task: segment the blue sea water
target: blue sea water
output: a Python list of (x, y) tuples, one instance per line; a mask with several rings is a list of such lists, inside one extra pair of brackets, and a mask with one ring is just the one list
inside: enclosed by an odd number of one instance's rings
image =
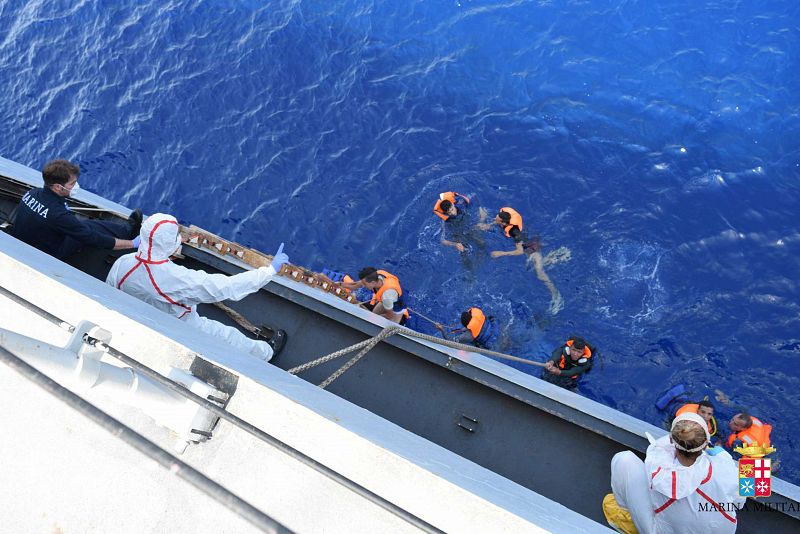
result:
[[(800, 4), (794, 0), (704, 2), (596, 0), (533, 1), (403, 0), (397, 2), (349, 1), (8, 1), (0, 6), (0, 155), (36, 168), (55, 156), (73, 159), (82, 166), (81, 186), (147, 213), (161, 211), (270, 253), (283, 240), (293, 262), (319, 270), (327, 266), (355, 273), (362, 265), (382, 266), (400, 276), (416, 310), (450, 323), (468, 306), (481, 305), (502, 324), (500, 350), (540, 360), (573, 332), (601, 347), (602, 361), (582, 383), (579, 393), (658, 425), (663, 419), (652, 404), (659, 393), (680, 382), (699, 395), (723, 391), (735, 404), (772, 423), (783, 477), (800, 483), (800, 301), (797, 282), (800, 271), (800, 64)], [(469, 194), (490, 211), (509, 204), (523, 214), (526, 230), (541, 237), (545, 253), (563, 246), (571, 251), (571, 261), (550, 267), (549, 275), (564, 297), (566, 307), (556, 315), (548, 313), (549, 293), (521, 258), (489, 259), (487, 251), (512, 248), (499, 233), (486, 234), (486, 246), (465, 257), (439, 244), (440, 224), (430, 211), (438, 193), (449, 190)]]

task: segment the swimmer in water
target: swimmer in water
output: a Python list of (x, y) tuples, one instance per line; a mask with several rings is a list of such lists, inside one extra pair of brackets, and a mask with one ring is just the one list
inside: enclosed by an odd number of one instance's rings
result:
[(540, 243), (538, 237), (527, 240), (522, 231), (523, 223), (521, 215), (511, 207), (504, 207), (499, 210), (492, 223), (487, 223), (488, 213), (483, 207), (479, 210), (480, 221), (476, 227), (485, 231), (492, 229), (494, 225), (501, 227), (505, 235), (514, 241), (516, 249), (508, 251), (493, 251), (490, 257), (495, 258), (503, 256), (516, 256), (524, 254), (528, 256), (528, 265), (532, 264), (539, 280), (543, 282), (551, 294), (550, 313), (555, 315), (564, 307), (563, 299), (560, 293), (544, 270), (545, 265), (549, 265), (568, 260), (570, 255), (567, 249), (560, 249), (555, 253), (561, 253), (561, 258), (551, 253), (546, 258), (542, 256)]

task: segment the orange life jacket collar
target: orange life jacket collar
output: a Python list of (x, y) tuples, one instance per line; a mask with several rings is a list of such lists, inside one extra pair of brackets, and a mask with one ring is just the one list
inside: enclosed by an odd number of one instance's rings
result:
[(748, 428), (729, 436), (728, 443), (729, 449), (736, 440), (741, 440), (746, 447), (756, 442), (759, 446), (767, 447), (770, 446), (770, 437), (772, 426), (761, 421), (755, 417), (752, 417), (752, 425)]
[(467, 326), (467, 328), (476, 340), (478, 339), (480, 335), (484, 325), (486, 319), (485, 315), (480, 308), (473, 307), (469, 309), (471, 316), (471, 318)]
[[(677, 410), (675, 415), (676, 417), (685, 413), (693, 413), (697, 414), (699, 410), (700, 405), (696, 403), (689, 403), (684, 405)], [(714, 435), (716, 430), (710, 421), (708, 421), (707, 424), (710, 435)]]
[[(583, 352), (583, 357), (587, 358), (587, 359), (592, 357), (592, 353), (591, 349), (587, 343), (584, 347)], [(572, 348), (574, 344), (574, 340), (568, 340), (565, 344), (571, 348)]]
[(510, 220), (508, 224), (503, 226), (504, 233), (507, 237), (511, 237), (510, 234), (511, 229), (516, 226), (521, 232), (523, 225), (523, 221), (521, 215), (517, 211), (512, 208), (508, 207), (504, 207), (500, 209), (501, 214), (503, 212), (510, 214)]
[[(582, 357), (580, 358), (588, 360), (592, 357), (592, 351), (587, 343), (584, 347)], [(558, 366), (561, 369), (565, 369), (567, 361), (566, 356), (562, 350), (561, 357)], [(572, 340), (568, 340), (565, 344), (571, 348), (575, 342)], [(580, 359), (577, 361), (573, 360), (576, 364)]]
[(456, 202), (456, 192), (446, 192), (440, 194), (439, 199), (436, 203), (433, 210), (434, 213), (443, 220), (446, 221), (451, 217), (441, 209), (441, 203), (446, 200), (450, 201), (454, 206)]
[(383, 277), (383, 283), (380, 288), (373, 290), (374, 294), (370, 302), (370, 303), (374, 305), (381, 301), (384, 292), (389, 289), (393, 289), (397, 291), (399, 297), (401, 297), (403, 293), (400, 284), (399, 279), (395, 276), (388, 272), (383, 270), (377, 270), (377, 274)]

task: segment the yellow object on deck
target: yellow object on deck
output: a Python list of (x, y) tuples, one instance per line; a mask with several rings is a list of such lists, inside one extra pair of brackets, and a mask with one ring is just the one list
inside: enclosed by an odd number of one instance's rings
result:
[(618, 504), (613, 494), (609, 493), (604, 497), (602, 505), (605, 517), (609, 525), (620, 533), (627, 534), (639, 534), (634, 524), (631, 516), (629, 512)]

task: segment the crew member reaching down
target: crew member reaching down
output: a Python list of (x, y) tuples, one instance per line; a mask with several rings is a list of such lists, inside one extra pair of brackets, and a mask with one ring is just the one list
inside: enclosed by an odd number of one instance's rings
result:
[(403, 291), (398, 278), (385, 270), (378, 270), (373, 267), (365, 267), (358, 273), (359, 281), (350, 283), (341, 283), (342, 287), (353, 290), (361, 287), (365, 287), (373, 292), (372, 300), (364, 306), (373, 312), (401, 325), (405, 323), (409, 316), (403, 297)]
[(441, 243), (455, 248), (460, 252), (464, 252), (466, 249), (463, 243), (456, 239), (463, 239), (463, 225), (467, 209), (470, 203), (469, 198), (456, 192), (446, 192), (439, 195), (439, 199), (434, 206), (433, 211), (442, 221), (442, 236)]
[(287, 334), (282, 330), (272, 330), (273, 336), (267, 341), (250, 339), (238, 330), (201, 316), (195, 311), (198, 303), (214, 303), (226, 300), (238, 301), (264, 287), (288, 260), (282, 245), (274, 257), (271, 265), (230, 276), (189, 269), (175, 263), (169, 258), (182, 246), (178, 223), (172, 215), (156, 214), (147, 218), (141, 228), (141, 242), (137, 252), (120, 257), (113, 265), (106, 279), (107, 283), (189, 324), (202, 331), (226, 341), (229, 345), (267, 362), (283, 348)]
[(27, 191), (19, 203), (10, 234), (20, 240), (59, 259), (65, 259), (83, 247), (92, 247), (109, 250), (135, 249), (138, 244), (133, 242), (142, 222), (142, 214), (140, 210), (133, 210), (127, 224), (101, 220), (91, 220), (83, 221), (77, 218), (68, 206), (65, 199), (78, 190), (79, 167), (66, 160), (59, 159), (47, 162), (42, 171), (44, 186)]
[(740, 445), (745, 447), (757, 445), (764, 447), (770, 447), (771, 441), (770, 437), (772, 426), (763, 422), (757, 418), (743, 412), (733, 416), (729, 423), (729, 428), (731, 432), (727, 442), (727, 447), (731, 449)]
[(581, 375), (589, 371), (593, 367), (596, 350), (592, 347), (582, 338), (573, 336), (552, 352), (551, 359), (546, 362), (542, 378), (563, 387), (574, 387)]
[(650, 442), (644, 463), (631, 451), (618, 452), (611, 461), (611, 485), (613, 493), (606, 496), (603, 502), (603, 509), (609, 524), (621, 532), (647, 534), (733, 534), (737, 528), (736, 509), (744, 504), (745, 498), (739, 495), (738, 469), (730, 454), (720, 447), (708, 448), (710, 438), (705, 420), (696, 413), (687, 412), (680, 415), (673, 421), (670, 434)]

